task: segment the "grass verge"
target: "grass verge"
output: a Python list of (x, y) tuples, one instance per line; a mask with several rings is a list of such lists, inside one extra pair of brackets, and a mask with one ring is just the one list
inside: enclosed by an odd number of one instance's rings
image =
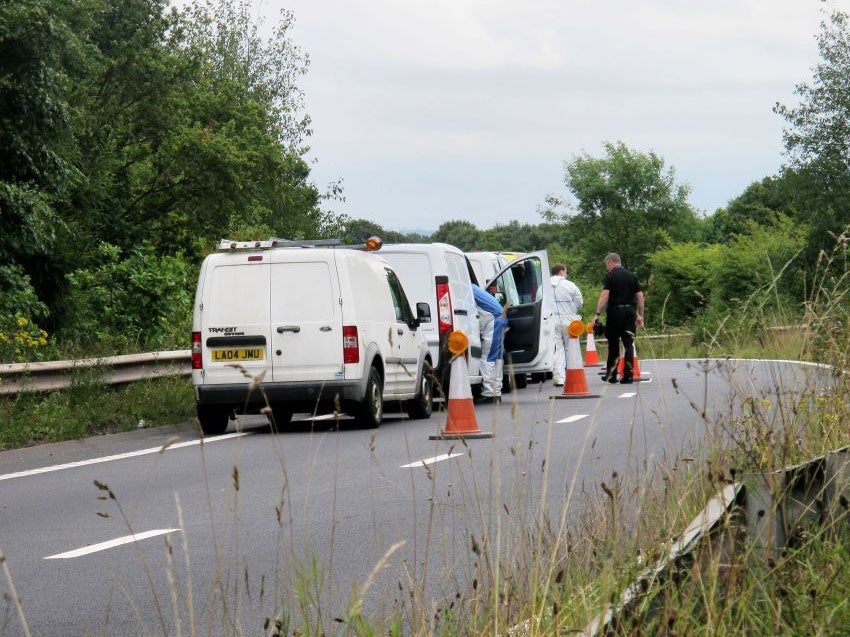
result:
[(42, 443), (79, 439), (87, 436), (127, 431), (141, 427), (152, 427), (192, 420), (195, 416), (193, 391), (190, 378), (164, 378), (141, 381), (122, 386), (111, 386), (100, 382), (96, 376), (78, 377), (73, 386), (67, 390), (35, 394), (22, 393), (0, 399), (0, 450), (17, 448)]

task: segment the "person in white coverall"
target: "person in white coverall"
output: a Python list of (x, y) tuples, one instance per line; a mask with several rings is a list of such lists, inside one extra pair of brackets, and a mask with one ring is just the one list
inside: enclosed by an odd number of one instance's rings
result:
[(580, 312), (583, 302), (582, 294), (577, 285), (571, 281), (567, 279), (567, 268), (565, 264), (557, 263), (551, 267), (551, 276), (550, 283), (553, 288), (555, 303), (553, 338), (554, 342), (553, 384), (557, 386), (563, 386), (566, 378), (566, 350), (569, 338), (567, 328), (572, 321), (581, 319)]
[(493, 295), (474, 284), (472, 286), (476, 304), (479, 310), (480, 333), (482, 350), (480, 367), (482, 378), (481, 401), (499, 401), (501, 397), (502, 381), (503, 375), (504, 337), (508, 321), (503, 308)]

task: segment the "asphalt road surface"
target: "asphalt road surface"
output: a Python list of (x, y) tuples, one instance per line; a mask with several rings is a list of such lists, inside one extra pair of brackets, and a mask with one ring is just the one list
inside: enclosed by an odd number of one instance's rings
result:
[(380, 430), (355, 430), (348, 421), (303, 415), (280, 433), (271, 433), (261, 417), (240, 417), (224, 436), (200, 441), (193, 425), (157, 428), (0, 453), (0, 549), (2, 553), (0, 635), (24, 635), (21, 614), (31, 635), (189, 635), (264, 635), (267, 619), (300, 622), (314, 620), (331, 627), (361, 591), (366, 616), (387, 616), (399, 599), (435, 607), (466, 589), (483, 567), (481, 555), (512, 557), (526, 545), (529, 535), (577, 523), (583, 509), (601, 502), (600, 484), (617, 474), (624, 493), (640, 493), (636, 486), (656, 471), (682, 465), (731, 432), (725, 424), (753, 399), (781, 419), (803, 392), (829, 382), (828, 370), (794, 362), (641, 360), (645, 380), (631, 385), (607, 385), (591, 367), (585, 370), (588, 388), (599, 397), (552, 399), (563, 392), (549, 383), (510, 392), (501, 404), (476, 407), (479, 428), (493, 437), (466, 441), (429, 439), (443, 430), (446, 414), (436, 411), (430, 420), (412, 422), (402, 415), (388, 414)]

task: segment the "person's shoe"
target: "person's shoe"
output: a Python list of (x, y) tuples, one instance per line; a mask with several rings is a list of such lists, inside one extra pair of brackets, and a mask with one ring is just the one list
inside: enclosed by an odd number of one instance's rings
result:
[(616, 372), (615, 372), (604, 376), (603, 377), (603, 381), (612, 384), (617, 384), (618, 382)]
[(620, 384), (633, 384), (633, 377), (631, 376), (625, 376), (620, 380)]
[(565, 383), (565, 381), (563, 382), (554, 381), (553, 384), (554, 387), (563, 387)]

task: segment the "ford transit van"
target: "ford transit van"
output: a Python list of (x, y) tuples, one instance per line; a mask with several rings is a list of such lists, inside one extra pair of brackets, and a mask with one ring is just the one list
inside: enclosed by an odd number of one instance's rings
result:
[[(338, 246), (338, 241), (295, 242), (273, 239), (266, 241), (222, 241), (217, 252), (206, 257), (201, 266), (194, 305), (192, 333), (192, 372), (199, 422), (205, 435), (225, 432), (230, 415), (255, 412), (268, 406), (277, 428), (289, 422), (293, 413), (328, 408), (352, 415), (362, 427), (379, 427), (387, 401), (399, 401), (413, 418), (430, 418), (432, 406), (432, 360), (421, 325), (431, 320), (429, 298), (423, 295), (414, 315), (405, 290), (389, 263), (377, 254)], [(422, 290), (409, 288), (416, 295)]]

